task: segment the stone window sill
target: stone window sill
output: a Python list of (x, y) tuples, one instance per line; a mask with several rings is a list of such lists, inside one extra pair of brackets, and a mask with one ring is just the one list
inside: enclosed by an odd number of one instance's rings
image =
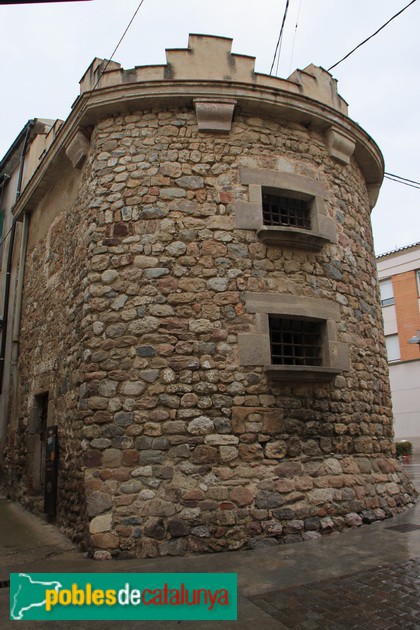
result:
[(344, 370), (339, 368), (318, 366), (273, 365), (269, 365), (264, 367), (264, 372), (272, 381), (328, 381), (332, 380)]
[(274, 226), (263, 226), (257, 230), (257, 236), (264, 244), (271, 245), (277, 245), (313, 251), (320, 251), (325, 244), (331, 241), (329, 238), (305, 229), (288, 227)]

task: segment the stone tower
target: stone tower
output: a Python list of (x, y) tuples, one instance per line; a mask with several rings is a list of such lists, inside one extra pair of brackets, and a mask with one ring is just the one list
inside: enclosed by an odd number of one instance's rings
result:
[(46, 425), (57, 425), (60, 449), (56, 522), (100, 557), (149, 556), (223, 550), (309, 538), (394, 515), (413, 502), (415, 492), (394, 458), (391, 403), (370, 220), (383, 175), (383, 158), (374, 141), (347, 116), (347, 108), (330, 73), (312, 65), (285, 80), (254, 72), (254, 58), (231, 53), (231, 39), (192, 34), (187, 50), (167, 50), (167, 64), (123, 70), (118, 63), (95, 59), (81, 81), (81, 95), (15, 208), (16, 217), (31, 212), (21, 324), (19, 391), (11, 416), (7, 458), (10, 491), (35, 508), (41, 484), (39, 465), (39, 406), (46, 405)]

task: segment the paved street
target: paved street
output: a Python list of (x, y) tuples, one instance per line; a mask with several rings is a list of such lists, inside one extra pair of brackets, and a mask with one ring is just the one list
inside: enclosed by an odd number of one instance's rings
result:
[(281, 623), (278, 628), (332, 629), (363, 628), (369, 629), (376, 628), (398, 630), (402, 628), (416, 630), (420, 629), (419, 588), (420, 560), (410, 560), (406, 562), (355, 573), (351, 575), (334, 578), (275, 591), (256, 597), (252, 601)]
[[(326, 630), (366, 629), (373, 630), (420, 630), (420, 505), (394, 518), (319, 539), (295, 544), (273, 546), (252, 550), (201, 556), (98, 562), (87, 559), (52, 526), (46, 524), (6, 499), (0, 499), (1, 526), (0, 531), (0, 581), (7, 581), (11, 571), (124, 572), (237, 572), (239, 585), (238, 622), (218, 622), (223, 629), (249, 629), (280, 630), (290, 628), (301, 630), (319, 629)], [(127, 628), (153, 628), (214, 629), (216, 622), (118, 622), (119, 630)], [(110, 627), (115, 622), (49, 622), (48, 628), (99, 629)], [(15, 622), (9, 621), (9, 588), (0, 588), (0, 628), (16, 628)], [(416, 461), (407, 470), (420, 488), (420, 462)], [(42, 627), (42, 622), (25, 622), (24, 628)]]

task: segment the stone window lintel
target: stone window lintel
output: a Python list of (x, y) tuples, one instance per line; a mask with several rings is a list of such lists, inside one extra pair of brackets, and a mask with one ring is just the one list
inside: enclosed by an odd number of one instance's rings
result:
[[(313, 297), (305, 297), (288, 294), (249, 292), (245, 292), (245, 299), (247, 311), (251, 313), (267, 314), (267, 313), (300, 317), (304, 317), (312, 319), (340, 321), (340, 308), (338, 303), (326, 299)], [(258, 332), (268, 332), (268, 326), (267, 328)]]

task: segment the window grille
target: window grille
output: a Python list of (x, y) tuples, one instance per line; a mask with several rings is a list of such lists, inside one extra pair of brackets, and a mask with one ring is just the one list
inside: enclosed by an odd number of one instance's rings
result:
[(297, 365), (320, 366), (322, 363), (322, 322), (316, 322), (304, 320), (286, 319), (271, 315), (269, 317), (270, 341), (272, 360), (272, 364), (283, 365)]
[(277, 226), (288, 226), (303, 229), (311, 229), (309, 206), (308, 202), (301, 199), (291, 198), (268, 193), (263, 193), (263, 221), (264, 225)]

